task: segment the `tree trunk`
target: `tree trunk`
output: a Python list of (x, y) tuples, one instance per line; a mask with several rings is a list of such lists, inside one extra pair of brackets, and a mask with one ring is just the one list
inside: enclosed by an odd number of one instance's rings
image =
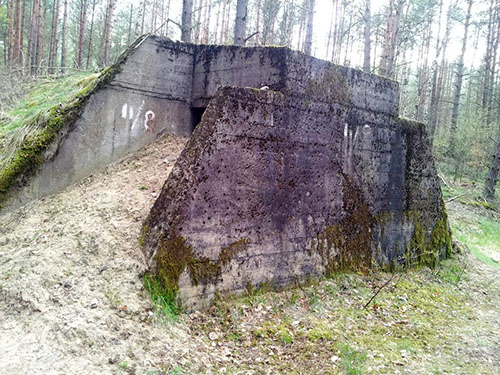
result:
[(86, 66), (86, 70), (90, 70), (90, 61), (92, 42), (93, 35), (94, 21), (95, 13), (96, 1), (98, 0), (93, 0), (92, 6), (92, 10), (91, 21), (89, 31), (89, 38), (87, 54)]
[(204, 5), (204, 0), (200, 0), (199, 4), (198, 5), (198, 15), (195, 30), (195, 44), (198, 44), (200, 40), (201, 28), (203, 20), (202, 18)]
[(365, 0), (364, 24), (364, 53), (363, 70), (366, 72), (370, 72), (371, 48), (371, 0)]
[(495, 196), (495, 189), (497, 182), (500, 169), (500, 127), (499, 127), (496, 145), (493, 154), (490, 167), (488, 173), (485, 183), (484, 196), (487, 200), (492, 201)]
[(110, 56), (111, 36), (113, 16), (114, 8), (116, 4), (116, 0), (108, 0), (105, 16), (104, 23), (103, 37), (102, 41), (101, 52), (101, 60), (100, 62), (101, 66), (106, 66), (109, 64)]
[(312, 49), (313, 27), (315, 7), (315, 0), (309, 0), (308, 16), (307, 21), (306, 35), (305, 42), (304, 52), (309, 55), (311, 55)]
[(40, 29), (38, 33), (37, 50), (37, 62), (36, 62), (38, 74), (42, 74), (42, 66), (44, 47), (44, 38), (43, 40), (45, 24), (46, 16), (46, 9), (48, 8), (43, 6), (44, 4), (43, 0), (39, 1), (39, 14), (40, 22), (39, 20)]
[(128, 29), (127, 41), (127, 45), (128, 47), (131, 43), (132, 33), (132, 29), (133, 11), (133, 3), (131, 3), (130, 6), (130, 11)]
[(227, 3), (227, 11), (225, 27), (224, 34), (224, 42), (227, 42), (228, 40), (229, 34), (229, 30), (231, 11), (231, 1), (233, 0), (228, 0)]
[(49, 52), (48, 73), (53, 74), (55, 70), (57, 64), (56, 59), (57, 61), (57, 44), (58, 26), (59, 12), (60, 0), (54, 0), (52, 8), (52, 16), (51, 35), (50, 39)]
[(142, 4), (141, 19), (141, 28), (140, 35), (143, 35), (144, 33), (145, 22), (146, 4), (146, 0), (143, 0)]
[(62, 26), (61, 43), (61, 72), (63, 73), (65, 72), (66, 62), (66, 32), (67, 28), (68, 8), (68, 0), (64, 1), (63, 22)]
[(456, 73), (455, 90), (453, 96), (453, 103), (450, 127), (450, 131), (448, 152), (449, 156), (454, 157), (456, 156), (456, 135), (459, 112), (459, 108), (464, 72), (464, 58), (466, 49), (471, 16), (471, 11), (473, 0), (468, 0), (468, 8), (464, 26), (464, 36), (463, 36), (461, 53), (457, 65)]
[(169, 28), (169, 24), (170, 8), (171, 0), (168, 0), (167, 4), (166, 17), (165, 28), (165, 32), (164, 34), (167, 38), (168, 36)]
[(335, 16), (334, 19), (334, 28), (333, 35), (331, 61), (334, 62), (337, 54), (339, 34), (339, 0), (333, 0), (334, 6), (334, 12)]
[[(432, 65), (432, 81), (430, 101), (429, 105), (428, 120), (429, 136), (430, 142), (432, 147), (434, 136), (436, 128), (438, 108), (439, 104), (440, 92), (438, 85), (438, 76), (439, 68), (438, 61), (440, 53), (442, 49), (441, 42), (441, 28), (442, 24), (441, 22), (443, 7), (443, 0), (440, 0), (439, 6), (438, 21), (438, 28), (435, 47), (435, 54), (434, 59)], [(449, 34), (449, 24), (447, 24), (447, 30)], [(443, 37), (443, 43), (445, 40)], [(446, 38), (446, 32), (445, 35)]]
[(23, 66), (24, 62), (24, 57), (23, 53), (24, 47), (24, 35), (25, 27), (26, 9), (26, 5), (28, 0), (23, 0), (22, 10), (21, 15), (21, 21), (20, 32), (19, 41), (20, 45), (19, 56), (18, 62), (20, 66)]
[(256, 9), (256, 27), (255, 32), (257, 33), (255, 39), (255, 44), (258, 45), (259, 45), (260, 37), (260, 22), (261, 4), (261, 0), (257, 0)]
[(235, 27), (234, 44), (236, 45), (243, 46), (245, 43), (246, 24), (247, 18), (247, 12), (248, 0), (237, 0), (236, 15)]
[(203, 31), (203, 35), (202, 42), (204, 44), (208, 44), (209, 42), (209, 34), (211, 18), (212, 8), (213, 6), (212, 1), (209, 1), (208, 9), (205, 16), (205, 23)]
[(77, 64), (77, 69), (82, 69), (83, 56), (84, 44), (85, 29), (86, 25), (87, 9), (87, 0), (81, 0), (80, 3), (81, 7), (80, 8), (79, 31), (78, 45)]
[(394, 76), (394, 66), (399, 33), (401, 16), (405, 0), (391, 0), (390, 2), (389, 11), (381, 58), (379, 69), (379, 75), (391, 78)]
[(193, 4), (193, 0), (183, 0), (182, 17), (181, 37), (181, 41), (189, 43), (191, 42), (192, 20)]

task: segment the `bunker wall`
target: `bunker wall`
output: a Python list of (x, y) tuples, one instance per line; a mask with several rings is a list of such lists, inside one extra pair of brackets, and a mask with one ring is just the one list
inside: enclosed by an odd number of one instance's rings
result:
[[(420, 132), (408, 133), (402, 122), (387, 114), (367, 111), (335, 103), (303, 102), (303, 96), (293, 96), (270, 91), (238, 88), (224, 88), (217, 93), (169, 177), (144, 226), (144, 242), (147, 255), (165, 284), (176, 290), (182, 302), (190, 308), (209, 304), (216, 294), (239, 293), (250, 285), (257, 286), (265, 283), (278, 286), (342, 269), (368, 269), (375, 264), (388, 264), (410, 254), (415, 255), (429, 241), (436, 225), (445, 215), (440, 200), (439, 186), (433, 185), (434, 175), (421, 174), (413, 168), (411, 178), (434, 190), (427, 195), (417, 197), (435, 208), (425, 219), (407, 210), (414, 205), (414, 185), (407, 183), (407, 163), (414, 164), (415, 153), (406, 153), (407, 140), (428, 147)], [(437, 259), (445, 243), (426, 247)], [(423, 233), (421, 245), (416, 245), (414, 238), (417, 230)], [(427, 168), (433, 169), (432, 162), (424, 156)]]

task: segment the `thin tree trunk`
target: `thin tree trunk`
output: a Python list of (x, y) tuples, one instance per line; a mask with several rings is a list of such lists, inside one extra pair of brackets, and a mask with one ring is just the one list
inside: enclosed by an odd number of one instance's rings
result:
[(371, 0), (365, 0), (364, 24), (364, 53), (363, 70), (366, 72), (370, 72), (370, 65), (371, 55), (370, 57), (371, 49)]
[(130, 6), (130, 11), (128, 28), (127, 43), (127, 45), (130, 45), (131, 43), (132, 31), (132, 27), (133, 9), (133, 3), (131, 3)]
[(248, 0), (237, 0), (236, 15), (235, 27), (234, 42), (235, 45), (243, 46), (245, 43), (246, 24), (247, 18), (247, 12)]
[(418, 69), (418, 76), (417, 80), (418, 84), (418, 99), (416, 102), (415, 119), (422, 123), (425, 112), (425, 107), (428, 95), (429, 79), (428, 63), (430, 50), (430, 44), (432, 36), (432, 30), (433, 16), (429, 21), (426, 28), (426, 32), (424, 44), (424, 47), (421, 51), (421, 63)]
[(381, 60), (379, 68), (379, 74), (391, 78), (394, 76), (394, 66), (399, 33), (401, 16), (405, 0), (391, 0), (390, 4), (386, 30), (383, 46)]
[(54, 0), (52, 8), (52, 17), (51, 34), (49, 47), (48, 74), (53, 74), (55, 70), (57, 55), (57, 42), (58, 24), (59, 12), (60, 0)]
[(65, 72), (66, 62), (66, 32), (67, 28), (68, 8), (68, 0), (64, 1), (63, 22), (62, 26), (61, 43), (61, 72), (63, 73)]
[(484, 191), (484, 195), (487, 200), (492, 201), (495, 196), (495, 189), (497, 182), (499, 174), (500, 168), (500, 127), (499, 127), (496, 145), (492, 157), (491, 163), (485, 183)]
[(142, 4), (141, 25), (141, 30), (140, 35), (143, 35), (144, 33), (145, 22), (146, 4), (146, 0), (143, 0)]
[(40, 74), (43, 74), (42, 64), (43, 60), (44, 52), (44, 39), (43, 39), (46, 21), (46, 12), (48, 7), (47, 6), (43, 7), (44, 1), (42, 0), (40, 3), (40, 8), (41, 24), (40, 22), (41, 27), (40, 31), (38, 35), (39, 40), (38, 41), (38, 60), (37, 64), (39, 68), (38, 69)]
[(460, 101), (464, 71), (464, 58), (466, 49), (471, 16), (471, 11), (473, 0), (468, 0), (468, 8), (464, 26), (464, 36), (463, 36), (461, 53), (457, 65), (456, 74), (455, 89), (453, 97), (453, 103), (451, 120), (450, 125), (449, 147), (448, 152), (451, 157), (454, 157), (456, 152), (456, 136)]
[(255, 32), (257, 33), (255, 39), (255, 44), (258, 45), (259, 45), (260, 35), (260, 22), (261, 4), (261, 0), (257, 0), (256, 9), (256, 28)]
[(84, 40), (86, 23), (87, 11), (87, 0), (81, 0), (80, 2), (81, 8), (80, 8), (79, 31), (78, 47), (77, 62), (77, 67), (78, 69), (82, 69), (83, 56), (84, 46)]
[[(441, 22), (443, 7), (443, 0), (440, 0), (439, 6), (438, 21), (438, 28), (435, 47), (435, 54), (434, 59), (432, 65), (432, 83), (428, 117), (429, 135), (431, 146), (432, 147), (435, 132), (436, 128), (437, 116), (439, 102), (438, 79), (438, 74), (439, 70), (438, 61), (440, 53), (442, 49), (441, 42), (441, 30), (442, 22)], [(447, 31), (449, 26), (447, 24)]]
[(165, 31), (164, 35), (167, 37), (168, 37), (169, 27), (169, 20), (168, 22), (170, 15), (170, 8), (171, 0), (168, 0), (167, 5), (166, 18), (165, 27)]
[(87, 54), (86, 66), (86, 70), (90, 70), (90, 60), (92, 43), (93, 35), (94, 21), (95, 13), (96, 1), (98, 0), (93, 0), (92, 6), (92, 10), (91, 21), (89, 31), (89, 38)]
[(333, 7), (330, 19), (330, 23), (328, 35), (327, 40), (326, 53), (325, 60), (327, 60), (329, 56), (329, 53), (330, 45), (332, 41), (332, 36), (334, 20), (335, 15), (334, 8), (335, 7)]
[(200, 39), (201, 28), (202, 22), (202, 17), (204, 5), (204, 0), (200, 0), (199, 4), (198, 5), (198, 14), (196, 26), (195, 31), (195, 44), (198, 44)]
[(182, 18), (181, 39), (184, 42), (191, 43), (192, 22), (193, 0), (183, 0)]
[(229, 34), (229, 30), (231, 11), (231, 1), (233, 0), (228, 0), (227, 13), (226, 17), (226, 21), (224, 35), (224, 42), (227, 42), (228, 40)]
[(213, 6), (212, 1), (208, 1), (209, 3), (207, 11), (205, 15), (205, 23), (203, 33), (202, 43), (204, 44), (208, 44), (209, 38), (209, 34), (211, 18), (212, 8)]
[(313, 28), (314, 17), (315, 7), (315, 0), (309, 0), (308, 17), (307, 22), (306, 35), (304, 52), (309, 55), (311, 55), (312, 48)]
[(114, 8), (116, 4), (116, 0), (108, 0), (105, 17), (104, 24), (103, 36), (101, 48), (101, 66), (106, 66), (109, 64), (110, 56), (111, 34), (112, 28), (113, 16)]
[(331, 62), (335, 61), (335, 58), (337, 54), (339, 28), (339, 0), (333, 0), (334, 6), (335, 19), (334, 24), (333, 38), (332, 45), (332, 49)]
[(10, 0), (9, 5), (9, 21), (10, 19), (9, 27), (9, 31), (8, 52), (8, 64), (11, 65), (13, 60), (14, 53), (15, 23), (15, 0)]
[(19, 43), (20, 43), (19, 58), (18, 62), (20, 66), (24, 66), (24, 57), (23, 53), (24, 49), (24, 37), (25, 27), (26, 9), (26, 5), (28, 0), (23, 0), (22, 10), (21, 15), (21, 21)]

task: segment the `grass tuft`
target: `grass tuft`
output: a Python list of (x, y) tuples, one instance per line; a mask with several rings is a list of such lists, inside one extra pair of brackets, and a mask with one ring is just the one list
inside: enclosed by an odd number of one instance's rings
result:
[(154, 312), (169, 321), (177, 321), (182, 310), (181, 306), (177, 302), (174, 294), (166, 289), (162, 285), (154, 275), (147, 273), (143, 279), (146, 290), (149, 292)]

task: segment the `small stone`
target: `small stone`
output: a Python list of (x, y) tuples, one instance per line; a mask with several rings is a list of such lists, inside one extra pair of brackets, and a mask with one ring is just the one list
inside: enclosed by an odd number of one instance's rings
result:
[(216, 340), (218, 337), (217, 333), (213, 332), (210, 332), (209, 335), (209, 339), (212, 341)]
[(333, 364), (334, 363), (338, 361), (339, 359), (339, 357), (335, 355), (331, 357), (330, 360)]

